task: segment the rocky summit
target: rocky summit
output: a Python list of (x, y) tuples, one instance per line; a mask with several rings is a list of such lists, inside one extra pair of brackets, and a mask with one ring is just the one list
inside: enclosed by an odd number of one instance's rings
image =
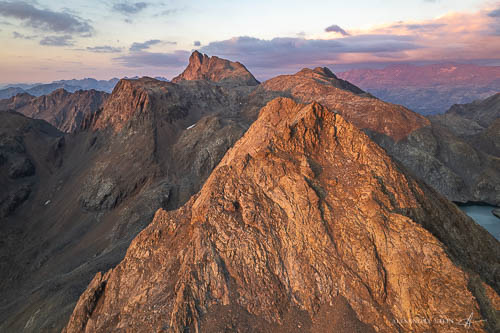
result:
[(275, 99), (262, 109), (259, 117), (242, 138), (230, 149), (199, 192), (177, 211), (158, 210), (153, 221), (131, 244), (124, 259), (116, 268), (96, 275), (78, 302), (64, 332), (333, 332), (461, 332), (468, 317), (473, 333), (499, 330), (500, 284), (500, 243), (434, 190), (410, 176), (367, 136), (339, 115), (316, 103), (304, 105), (289, 99)]
[(184, 80), (207, 80), (215, 82), (228, 82), (232, 84), (237, 83), (244, 85), (257, 85), (259, 83), (251, 73), (247, 70), (245, 66), (238, 62), (234, 62), (214, 56), (210, 57), (195, 50), (189, 58), (189, 63), (185, 71), (171, 81), (175, 83)]
[(346, 119), (360, 128), (385, 135), (395, 140), (400, 140), (412, 132), (429, 124), (428, 119), (401, 106), (384, 102), (366, 93), (359, 88), (343, 80), (339, 79), (326, 68), (317, 68), (313, 70), (304, 69), (293, 75), (282, 75), (264, 82), (256, 93), (260, 91), (274, 92), (285, 97), (290, 97), (300, 102), (309, 102), (316, 101), (322, 103), (325, 107), (338, 112)]

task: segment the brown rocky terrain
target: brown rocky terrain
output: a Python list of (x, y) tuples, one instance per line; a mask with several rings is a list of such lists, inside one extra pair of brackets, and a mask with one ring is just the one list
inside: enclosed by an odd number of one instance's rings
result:
[(316, 103), (301, 105), (290, 99), (275, 99), (263, 108), (258, 119), (226, 155), (210, 176), (199, 193), (178, 210), (157, 212), (153, 221), (132, 243), (123, 261), (114, 269), (96, 275), (80, 299), (64, 332), (104, 332), (119, 331), (142, 332), (319, 332), (462, 332), (467, 318), (472, 320), (469, 329), (474, 332), (493, 332), (500, 329), (500, 243), (443, 197), (426, 185), (412, 178), (376, 144), (341, 116)]
[(387, 103), (375, 98), (349, 83), (339, 79), (326, 68), (317, 68), (313, 69), (304, 69), (293, 75), (282, 75), (264, 82), (258, 89), (263, 91), (277, 92), (301, 102), (308, 102), (317, 101), (332, 110), (336, 110), (348, 120), (360, 128), (389, 136), (395, 140), (399, 140), (405, 137), (410, 133), (430, 123), (426, 118), (400, 106)]
[[(263, 83), (252, 94), (257, 96), (264, 92), (273, 96), (281, 96), (290, 97), (300, 102), (320, 102), (330, 110), (334, 110), (368, 134), (392, 156), (403, 164), (416, 176), (425, 181), (451, 200), (460, 202), (475, 201), (488, 203), (494, 205), (500, 205), (500, 166), (498, 156), (485, 155), (471, 143), (454, 134), (450, 128), (413, 112), (405, 107), (381, 101), (368, 94), (360, 92), (359, 88), (346, 90), (341, 81), (330, 72), (320, 68), (312, 70), (305, 69), (293, 75), (278, 76)], [(489, 142), (490, 147), (499, 143), (493, 129), (484, 133), (481, 142)], [(463, 118), (464, 128), (470, 131), (475, 128), (473, 122)], [(487, 110), (481, 114), (495, 114)], [(495, 104), (488, 101), (488, 106)]]
[(98, 111), (108, 96), (107, 93), (94, 90), (81, 90), (71, 93), (63, 89), (59, 89), (47, 95), (35, 97), (25, 93), (14, 96), (8, 99), (0, 100), (0, 110), (13, 110), (32, 118), (45, 120), (63, 132), (72, 132), (80, 128), (84, 119)]
[(233, 84), (231, 85), (238, 84), (249, 86), (258, 85), (259, 83), (251, 73), (247, 70), (245, 66), (238, 62), (232, 62), (228, 60), (219, 58), (215, 56), (210, 57), (195, 50), (190, 57), (189, 64), (183, 73), (173, 79), (172, 82), (176, 83), (185, 80), (205, 80), (222, 83), (227, 82)]

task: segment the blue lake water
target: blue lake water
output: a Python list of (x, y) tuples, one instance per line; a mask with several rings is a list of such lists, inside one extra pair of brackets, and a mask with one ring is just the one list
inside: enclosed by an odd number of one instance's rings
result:
[(489, 206), (469, 205), (471, 206), (459, 206), (460, 209), (491, 233), (496, 239), (500, 240), (500, 219), (493, 215), (491, 212), (495, 207)]

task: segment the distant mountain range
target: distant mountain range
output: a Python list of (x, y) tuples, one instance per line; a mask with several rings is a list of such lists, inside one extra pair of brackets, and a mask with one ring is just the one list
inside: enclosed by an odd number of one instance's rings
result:
[[(338, 77), (350, 82), (384, 101), (402, 105), (414, 111), (424, 115), (440, 114), (449, 109), (452, 105), (470, 103), (479, 99), (484, 99), (500, 91), (500, 66), (483, 66), (468, 64), (445, 63), (419, 66), (410, 64), (392, 65), (382, 69), (355, 69), (338, 73)], [(49, 94), (58, 89), (64, 89), (69, 92), (74, 92), (80, 90), (96, 90), (111, 93), (119, 79), (115, 78), (108, 80), (98, 80), (91, 78), (83, 79), (61, 80), (50, 83), (23, 83), (0, 86), (0, 99), (6, 99), (21, 93), (27, 93), (36, 97)], [(154, 77), (160, 81), (170, 81), (163, 77)], [(139, 79), (137, 75), (126, 79)]]
[(356, 69), (337, 74), (341, 78), (347, 80), (383, 100), (393, 103), (403, 105), (421, 114), (432, 114), (443, 113), (454, 104), (460, 104), (469, 103), (475, 100), (486, 98), (500, 91), (500, 67), (465, 64), (448, 63), (446, 64), (436, 64), (419, 66), (406, 64), (402, 65), (394, 65), (381, 69)]
[[(10, 84), (4, 85), (0, 91), (0, 99), (4, 99), (9, 98), (21, 93), (27, 93), (36, 97), (49, 94), (54, 91), (62, 88), (68, 92), (75, 92), (79, 90), (91, 90), (104, 91), (110, 94), (119, 80), (118, 78), (113, 78), (109, 80), (98, 80), (91, 78), (85, 78), (83, 79), (77, 79), (53, 81), (52, 83), (45, 83), (26, 84), (28, 83)], [(168, 81), (168, 79), (161, 77), (155, 77), (155, 79), (162, 81)], [(140, 77), (136, 76), (128, 79), (137, 79)]]

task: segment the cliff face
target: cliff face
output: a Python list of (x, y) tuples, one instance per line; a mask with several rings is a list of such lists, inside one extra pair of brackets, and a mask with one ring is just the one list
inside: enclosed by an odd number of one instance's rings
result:
[(109, 95), (106, 93), (94, 90), (82, 90), (71, 93), (63, 89), (59, 89), (49, 94), (38, 97), (34, 97), (28, 94), (21, 94), (5, 100), (0, 100), (0, 110), (14, 110), (29, 117), (37, 119), (43, 119), (64, 132), (73, 132), (81, 127), (83, 120), (97, 112)]
[(364, 332), (458, 332), (472, 312), (471, 330), (475, 332), (493, 331), (499, 328), (498, 316), (500, 283), (500, 243), (437, 193), (404, 173), (379, 146), (343, 118), (316, 103), (301, 105), (289, 99), (278, 99), (270, 102), (247, 132), (228, 152), (197, 195), (177, 211), (158, 210), (153, 221), (132, 243), (123, 261), (107, 273), (98, 273), (80, 299), (64, 332), (107, 332), (116, 330), (177, 332), (196, 331), (330, 332), (342, 330)]
[(190, 57), (188, 66), (181, 74), (173, 79), (172, 82), (177, 83), (183, 80), (207, 80), (215, 82), (235, 84), (245, 85), (249, 86), (258, 85), (259, 83), (251, 73), (247, 70), (245, 66), (238, 62), (233, 62), (214, 56), (210, 57), (195, 50)]

